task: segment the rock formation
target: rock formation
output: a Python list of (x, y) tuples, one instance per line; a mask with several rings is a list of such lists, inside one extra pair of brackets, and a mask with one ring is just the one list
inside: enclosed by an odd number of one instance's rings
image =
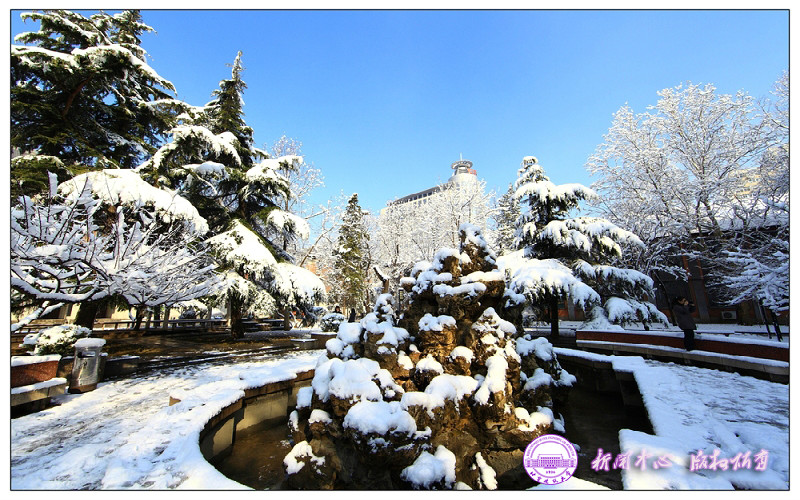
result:
[(521, 331), (508, 318), (519, 320), (520, 305), (506, 289), (504, 277), (497, 269), (494, 255), (476, 226), (465, 224), (460, 227), (460, 249), (441, 249), (430, 263), (421, 263), (400, 283), (405, 291), (402, 314), (397, 314), (391, 294), (380, 295), (373, 311), (357, 323), (341, 323), (337, 336), (327, 342), (327, 358), (319, 361), (311, 387), (302, 389), (289, 422), (295, 445), (285, 459), (288, 487), (308, 489), (386, 489), (409, 488), (442, 489), (486, 489), (528, 487), (533, 484), (522, 468), (522, 452), (533, 439), (545, 433), (563, 432), (562, 423), (554, 418), (552, 389), (570, 386), (574, 378), (561, 369), (547, 340), (518, 336)]

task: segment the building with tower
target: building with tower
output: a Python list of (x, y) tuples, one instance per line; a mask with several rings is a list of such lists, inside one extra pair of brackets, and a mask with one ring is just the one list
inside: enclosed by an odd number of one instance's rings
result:
[(386, 207), (381, 210), (381, 216), (395, 208), (402, 207), (414, 207), (429, 202), (433, 196), (439, 195), (443, 190), (448, 188), (465, 189), (473, 189), (478, 183), (477, 171), (473, 168), (473, 163), (469, 160), (464, 160), (463, 157), (451, 164), (451, 167), (454, 172), (448, 180), (443, 184), (429, 188), (425, 190), (407, 195), (392, 201), (388, 202)]

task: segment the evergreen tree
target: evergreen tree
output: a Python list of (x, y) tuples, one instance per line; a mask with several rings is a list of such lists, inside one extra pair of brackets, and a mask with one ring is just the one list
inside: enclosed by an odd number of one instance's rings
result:
[(227, 132), (233, 134), (237, 141), (234, 143), (242, 163), (242, 168), (250, 168), (253, 164), (253, 129), (247, 125), (244, 119), (244, 103), (242, 96), (247, 86), (241, 77), (244, 67), (241, 61), (242, 52), (240, 50), (231, 66), (232, 70), (231, 78), (220, 82), (219, 88), (212, 92), (213, 100), (206, 104), (209, 121), (209, 129), (216, 134)]
[(519, 202), (514, 197), (514, 187), (510, 183), (507, 192), (498, 199), (497, 206), (497, 211), (495, 216), (496, 230), (496, 246), (499, 256), (513, 251), (517, 249), (517, 245), (515, 239), (516, 223), (519, 218), (520, 212)]
[[(527, 206), (518, 219), (516, 236), (524, 249), (526, 259), (554, 259), (570, 269), (574, 276), (595, 291), (604, 307), (593, 307), (588, 313), (589, 319), (601, 322), (609, 320), (616, 323), (667, 321), (648, 300), (653, 291), (653, 281), (638, 271), (613, 266), (622, 255), (623, 246), (643, 244), (636, 235), (620, 228), (605, 219), (593, 217), (570, 217), (570, 212), (578, 207), (579, 201), (594, 199), (598, 196), (590, 189), (580, 184), (555, 185), (549, 179), (535, 157), (524, 157), (515, 186), (514, 198)], [(594, 301), (585, 301), (570, 297), (573, 287), (549, 287), (538, 297), (544, 300), (537, 308), (541, 316), (547, 317), (551, 325), (551, 335), (558, 335), (558, 305), (560, 300), (570, 298), (575, 302), (582, 302), (590, 307)]]
[(338, 277), (340, 302), (347, 308), (361, 308), (369, 299), (368, 294), (369, 290), (368, 275), (370, 262), (369, 257), (369, 236), (365, 223), (365, 213), (358, 203), (358, 194), (353, 194), (350, 198), (344, 213), (339, 235), (335, 261), (335, 270)]
[[(11, 144), (19, 150), (58, 158), (66, 165), (80, 164), (84, 167), (134, 167), (160, 143), (163, 134), (174, 122), (175, 112), (184, 108), (183, 103), (172, 98), (173, 85), (154, 71), (145, 61), (146, 53), (139, 45), (140, 35), (153, 29), (142, 23), (139, 11), (127, 11), (112, 16), (101, 12), (88, 18), (77, 13), (61, 10), (48, 11), (23, 13), (21, 18), (40, 22), (39, 31), (19, 34), (14, 40), (24, 45), (11, 45)], [(16, 167), (36, 170), (36, 163), (18, 163)], [(46, 172), (39, 172), (40, 181), (46, 179)]]
[[(159, 144), (165, 131), (174, 123), (176, 113), (189, 107), (169, 96), (174, 86), (155, 72), (145, 61), (146, 53), (140, 46), (142, 33), (154, 30), (141, 22), (140, 12), (133, 10), (111, 15), (101, 12), (90, 17), (64, 10), (46, 10), (41, 12), (28, 12), (21, 15), (24, 20), (39, 22), (39, 31), (18, 34), (11, 49), (11, 142), (14, 153), (11, 163), (12, 192), (14, 200), (21, 195), (46, 195), (50, 183), (48, 172), (56, 175), (55, 181), (61, 183), (76, 174), (99, 168), (134, 167)], [(85, 301), (79, 314), (81, 319), (91, 326), (97, 304), (92, 301)]]
[(231, 78), (220, 82), (220, 88), (212, 93), (215, 98), (203, 110), (183, 115), (181, 124), (171, 130), (172, 141), (158, 150), (141, 168), (147, 178), (156, 185), (164, 184), (176, 189), (194, 205), (209, 224), (212, 235), (208, 240), (226, 276), (225, 285), (216, 297), (229, 311), (233, 336), (239, 337), (244, 333), (243, 318), (245, 314), (268, 316), (283, 308), (288, 329), (288, 310), (296, 308), (307, 312), (324, 294), (324, 287), (313, 273), (294, 265), (291, 255), (283, 249), (287, 241), (308, 237), (308, 226), (305, 220), (282, 208), (292, 195), (288, 179), (281, 174), (281, 170), (292, 169), (303, 160), (297, 156), (285, 156), (273, 159), (264, 152), (253, 147), (252, 130), (244, 121), (242, 93), (246, 86), (242, 80), (241, 51), (232, 65)]

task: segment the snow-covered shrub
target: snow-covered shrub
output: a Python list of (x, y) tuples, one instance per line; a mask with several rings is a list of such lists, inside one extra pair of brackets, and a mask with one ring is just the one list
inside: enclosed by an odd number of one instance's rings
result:
[(314, 306), (310, 308), (306, 313), (309, 317), (312, 322), (312, 324), (316, 324), (320, 322), (322, 318), (329, 314), (328, 310), (324, 307), (320, 306)]
[(79, 339), (87, 337), (92, 333), (90, 329), (70, 324), (65, 324), (44, 329), (37, 333), (27, 335), (23, 341), (23, 345), (28, 345), (35, 346), (33, 353), (35, 355), (58, 354), (62, 356), (69, 356), (74, 354), (74, 345)]
[(339, 313), (331, 313), (324, 316), (320, 321), (320, 327), (323, 332), (337, 332), (341, 323), (345, 321), (344, 315)]

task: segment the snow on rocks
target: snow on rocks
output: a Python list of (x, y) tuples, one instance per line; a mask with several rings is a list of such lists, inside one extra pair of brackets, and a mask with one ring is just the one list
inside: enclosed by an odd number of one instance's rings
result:
[(449, 357), (454, 360), (458, 358), (463, 358), (467, 364), (471, 363), (474, 358), (473, 352), (468, 348), (464, 346), (456, 346), (451, 352)]
[(319, 466), (325, 463), (324, 457), (318, 457), (314, 455), (311, 446), (305, 441), (301, 441), (294, 446), (288, 455), (284, 458), (284, 464), (289, 474), (296, 474), (305, 466), (307, 462), (312, 461)]
[[(489, 404), (490, 397), (499, 393), (502, 395), (506, 388), (506, 372), (508, 369), (508, 363), (502, 354), (494, 354), (486, 360), (487, 373), (475, 394), (475, 401), (483, 405)], [(492, 402), (497, 408), (499, 401), (494, 400)]]
[[(551, 388), (560, 379), (553, 353), (541, 369), (533, 352), (526, 351), (527, 360), (516, 352), (520, 306), (506, 307), (504, 274), (497, 271), (494, 255), (476, 227), (462, 225), (460, 249), (439, 249), (431, 263), (420, 263), (401, 283), (408, 293), (397, 311), (390, 295), (379, 295), (373, 310), (357, 323), (341, 323), (336, 338), (327, 341), (327, 358), (319, 362), (309, 398), (305, 395), (290, 423), (295, 440), (307, 442), (316, 456), (325, 457), (323, 466), (310, 462), (296, 474), (287, 466), (290, 487), (318, 489), (333, 488), (361, 489), (428, 488), (496, 488), (506, 480), (491, 472), (519, 462), (525, 447), (532, 439), (557, 427), (561, 423), (553, 418)], [(527, 390), (523, 390), (521, 364), (534, 376)], [(319, 411), (330, 417), (322, 426)], [(537, 404), (522, 403), (524, 397)]]
[(416, 423), (409, 413), (405, 410), (400, 402), (394, 401), (390, 402), (382, 401), (362, 401), (353, 406), (347, 413), (343, 422), (344, 427), (353, 429), (362, 434), (372, 434), (385, 435), (394, 433), (412, 435), (417, 431)]
[(547, 339), (548, 338), (540, 337), (531, 339), (530, 337), (525, 337), (517, 339), (517, 353), (522, 356), (526, 356), (532, 354), (542, 361), (548, 362), (552, 360), (554, 356), (552, 343), (551, 345)]
[(303, 387), (298, 390), (297, 394), (296, 405), (297, 408), (306, 408), (310, 407), (313, 391), (313, 387)]
[(450, 327), (456, 326), (456, 322), (453, 317), (445, 315), (441, 315), (437, 317), (432, 316), (429, 312), (419, 320), (418, 325), (420, 330), (442, 332), (445, 326)]
[(327, 423), (332, 421), (329, 413), (323, 410), (316, 409), (311, 412), (309, 419), (309, 423), (314, 423), (318, 422)]
[(497, 488), (496, 471), (490, 467), (479, 452), (475, 455), (476, 463), (480, 472), (480, 484), (488, 490), (496, 490)]
[(434, 455), (424, 451), (413, 464), (403, 469), (401, 476), (410, 483), (417, 489), (423, 488), (428, 489), (449, 488), (453, 486), (456, 478), (455, 468), (456, 462), (455, 454), (440, 444)]
[(416, 370), (421, 371), (427, 371), (434, 372), (438, 374), (443, 374), (444, 370), (443, 366), (435, 359), (430, 354), (423, 358), (416, 364)]
[(381, 369), (377, 362), (366, 358), (344, 360), (333, 358), (317, 366), (312, 383), (314, 393), (322, 402), (326, 402), (331, 398), (339, 404), (334, 404), (333, 413), (343, 416), (352, 404), (361, 400), (380, 401), (383, 397), (380, 386), (374, 380)]

